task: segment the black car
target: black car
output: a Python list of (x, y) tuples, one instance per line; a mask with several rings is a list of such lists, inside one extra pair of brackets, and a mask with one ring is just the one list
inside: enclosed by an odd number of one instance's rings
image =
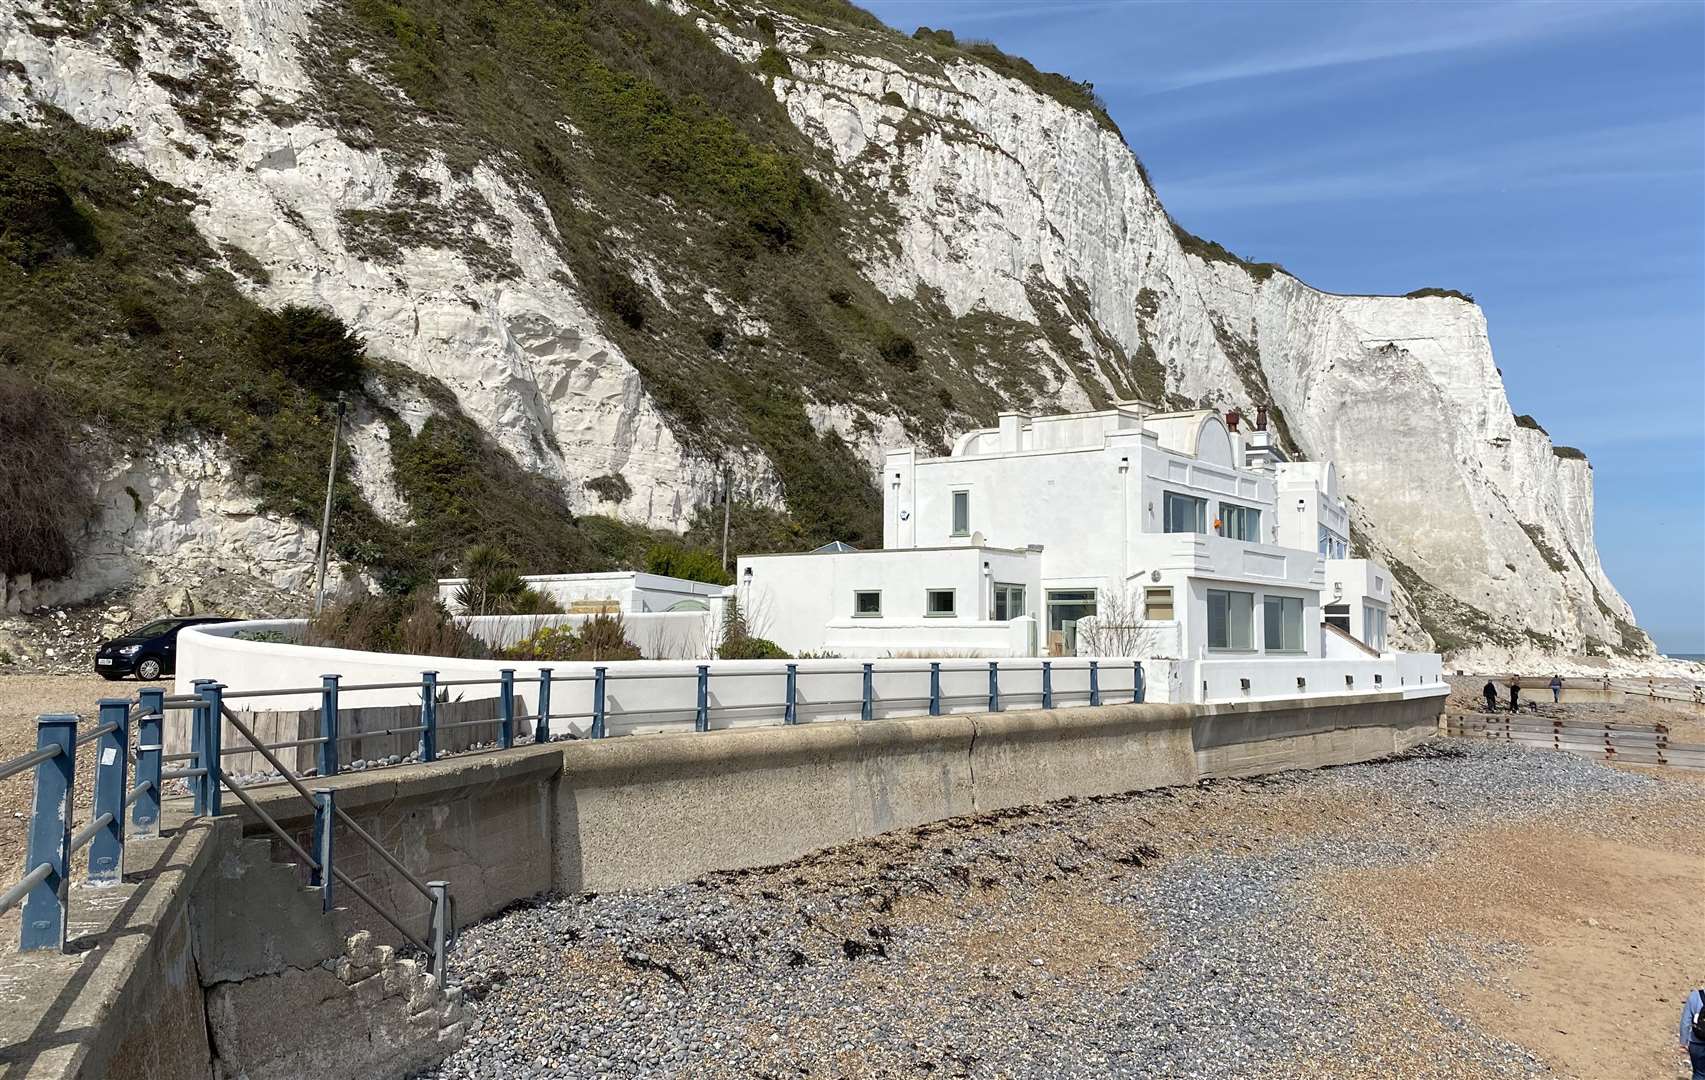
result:
[(195, 616), (190, 617), (158, 619), (120, 637), (100, 644), (96, 652), (95, 666), (98, 673), (109, 679), (118, 679), (133, 674), (144, 681), (152, 681), (174, 673), (178, 632), (188, 626), (228, 622), (228, 618), (216, 616)]

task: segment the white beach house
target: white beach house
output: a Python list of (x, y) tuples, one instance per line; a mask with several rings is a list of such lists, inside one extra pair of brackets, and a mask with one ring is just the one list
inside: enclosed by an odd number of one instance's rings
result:
[(1349, 515), (1331, 463), (1286, 461), (1260, 415), (1252, 429), (1210, 410), (1158, 414), (1133, 401), (1103, 411), (1047, 416), (1001, 413), (997, 426), (962, 434), (946, 457), (921, 457), (913, 448), (888, 452), (880, 475), (884, 504), (883, 548), (741, 557), (735, 587), (753, 625), (790, 652), (829, 652), (845, 656), (963, 655), (967, 656), (1132, 655), (1186, 659), (1241, 656), (1319, 657), (1383, 652), (1390, 600), (1390, 573), (1376, 562), (1349, 558)]

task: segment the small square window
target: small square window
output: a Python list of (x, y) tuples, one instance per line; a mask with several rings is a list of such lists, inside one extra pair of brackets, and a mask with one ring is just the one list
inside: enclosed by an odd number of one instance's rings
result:
[(854, 616), (859, 617), (881, 617), (881, 592), (877, 590), (871, 591), (855, 591)]
[(954, 590), (950, 589), (943, 590), (928, 590), (926, 598), (926, 615), (933, 617), (954, 617), (956, 613), (956, 595)]

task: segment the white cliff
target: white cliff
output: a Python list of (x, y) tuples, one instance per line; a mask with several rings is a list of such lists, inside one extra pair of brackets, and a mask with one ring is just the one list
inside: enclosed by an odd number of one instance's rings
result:
[[(1649, 651), (1593, 548), (1591, 467), (1512, 418), (1479, 307), (1455, 298), (1350, 297), (1322, 293), (1293, 278), (1186, 250), (1130, 148), (1092, 116), (972, 61), (941, 61), (892, 34), (809, 25), (775, 11), (776, 41), (793, 73), (770, 81), (790, 120), (833, 161), (829, 186), (877, 193), (886, 208), (881, 239), (854, 252), (864, 277), (898, 300), (930, 290), (954, 317), (991, 314), (1034, 325), (1065, 317), (1088, 352), (1154, 358), (1170, 397), (1230, 406), (1272, 402), (1300, 453), (1334, 459), (1375, 551), (1442, 596), (1432, 622), (1492, 643), (1486, 656), (1581, 650), (1596, 642)], [(26, 118), (48, 104), (95, 128), (129, 128), (121, 155), (197, 196), (196, 224), (216, 246), (247, 253), (267, 272), (257, 299), (325, 306), (359, 331), (371, 352), (443, 381), (475, 420), (524, 465), (558, 482), (574, 506), (677, 529), (717, 486), (718, 465), (688, 451), (596, 316), (531, 209), (538, 196), (495, 167), (457, 174), (440, 161), (412, 172), (435, 185), (442, 209), (476, 196), (491, 210), (465, 226), (509, 267), (502, 276), (474, 264), (458, 245), (409, 242), (383, 262), (351, 249), (342, 224), (350, 213), (384, 209), (405, 177), (379, 148), (355, 146), (336, 130), (261, 103), (304, 101), (311, 83), (298, 49), (316, 0), (198, 0), (205, 19), (168, 34), (155, 24), (134, 43), (140, 61), (129, 69), (96, 42), (32, 31), (40, 12), (0, 9), (0, 116)], [(234, 510), (224, 494), (203, 526), (176, 510), (143, 537), (113, 503), (88, 543), (92, 567), (62, 598), (110, 586), (128, 568), (260, 546), (259, 574), (294, 585), (315, 545), (311, 529)], [(170, 93), (145, 73), (180, 71), (182, 35), (192, 33), (236, 61), (246, 109), (219, 152), (181, 118)], [(124, 465), (124, 474), (184, 504), (218, 475), (216, 447), (198, 447)], [(381, 516), (400, 521), (408, 512), (389, 480), (384, 424), (357, 416), (352, 446), (360, 489)], [(841, 433), (874, 463), (883, 443), (905, 437), (901, 419), (864, 402), (813, 404), (812, 423)], [(1072, 409), (1117, 392), (1104, 376), (1076, 371), (1046, 342), (1048, 403)], [(750, 62), (763, 49), (748, 16), (719, 20), (677, 1), (725, 51)], [(583, 484), (607, 473), (624, 477), (632, 492), (617, 504), (598, 504)], [(756, 458), (746, 469), (773, 498), (774, 474)], [(171, 544), (185, 530), (202, 530), (195, 544)], [(1420, 633), (1407, 606), (1398, 624)]]
[[(984, 310), (1035, 322), (1030, 285), (1038, 276), (1055, 290), (1082, 289), (1095, 324), (1134, 356), (1147, 344), (1167, 368), (1167, 389), (1183, 397), (1231, 406), (1272, 401), (1302, 454), (1334, 460), (1377, 549), (1467, 608), (1442, 615), (1469, 640), (1502, 634), (1483, 657), (1649, 645), (1600, 565), (1594, 545), (1591, 472), (1584, 458), (1558, 457), (1545, 433), (1516, 425), (1493, 356), (1482, 311), (1461, 299), (1343, 296), (1320, 292), (1280, 271), (1268, 275), (1185, 251), (1132, 151), (1095, 119), (973, 61), (950, 62), (927, 74), (860, 53), (865, 31), (849, 32), (821, 57), (803, 44), (821, 31), (776, 16), (794, 75), (773, 84), (799, 129), (828, 148), (841, 168), (886, 192), (900, 215), (897, 250), (870, 253), (870, 278), (898, 297), (928, 286), (939, 291), (955, 314)], [(743, 47), (724, 25), (701, 19), (701, 26), (731, 50)]]
[[(716, 485), (713, 465), (687, 455), (648, 399), (637, 373), (602, 331), (524, 203), (532, 193), (517, 191), (490, 168), (457, 178), (446, 167), (414, 171), (439, 187), (438, 199), (447, 211), (470, 192), (492, 207), (491, 222), (474, 225), (514, 270), (499, 280), (449, 246), (406, 247), (396, 262), (379, 262), (351, 251), (340, 222), (347, 214), (386, 207), (403, 171), (378, 148), (357, 148), (311, 119), (280, 123), (284, 109), (257, 109), (264, 99), (287, 105), (301, 100), (310, 84), (297, 46), (316, 4), (309, 0), (262, 4), (208, 1), (199, 6), (207, 21), (181, 20), (171, 33), (154, 23), (133, 44), (141, 59), (131, 71), (97, 41), (31, 31), (51, 18), (17, 3), (0, 6), (0, 118), (30, 120), (41, 105), (57, 107), (87, 126), (133, 132), (117, 151), (132, 163), (197, 195), (196, 223), (216, 248), (244, 251), (264, 267), (268, 280), (254, 292), (266, 304), (302, 303), (326, 308), (360, 331), (371, 353), (433, 376), (451, 388), (463, 408), (523, 465), (561, 482), (572, 508), (594, 501), (583, 481), (615, 472), (630, 480), (632, 496), (601, 511), (659, 527), (682, 527), (696, 503)], [(184, 121), (169, 90), (148, 74), (192, 75), (196, 50), (216, 50), (236, 62), (246, 112), (231, 141), (216, 147)]]

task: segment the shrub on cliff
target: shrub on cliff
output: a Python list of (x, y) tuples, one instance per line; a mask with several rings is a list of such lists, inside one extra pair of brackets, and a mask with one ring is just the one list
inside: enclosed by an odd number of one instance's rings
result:
[(67, 416), (66, 405), (58, 396), (14, 371), (0, 368), (0, 432), (5, 432), (0, 452), (0, 575), (29, 574), (39, 578), (63, 577), (71, 571), (74, 559), (74, 538), (93, 508), (88, 479), (89, 463), (81, 448), (84, 439)]
[(28, 270), (60, 254), (92, 254), (99, 246), (92, 222), (75, 201), (50, 156), (24, 136), (12, 131), (0, 131), (0, 256)]
[(364, 353), (361, 339), (337, 317), (328, 312), (300, 305), (287, 305), (276, 311), (262, 311), (257, 315), (251, 332), (252, 346), (257, 360), (281, 371), (298, 384), (326, 395), (356, 387), (364, 369)]

